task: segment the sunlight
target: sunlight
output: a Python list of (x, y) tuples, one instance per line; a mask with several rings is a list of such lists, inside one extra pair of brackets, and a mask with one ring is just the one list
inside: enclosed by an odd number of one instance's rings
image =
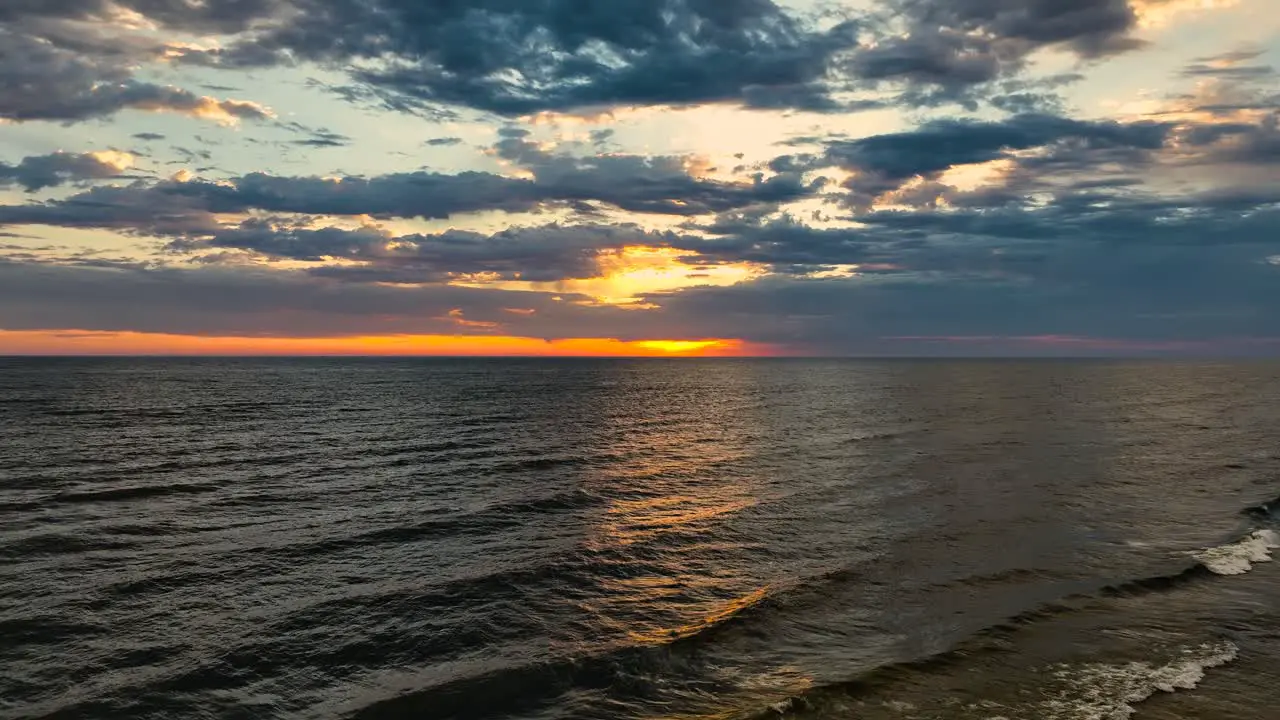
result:
[(747, 262), (713, 265), (689, 265), (682, 260), (690, 252), (675, 248), (640, 246), (629, 246), (618, 249), (599, 252), (596, 259), (599, 274), (595, 277), (544, 282), (516, 280), (499, 280), (471, 275), (450, 283), (457, 286), (535, 292), (553, 292), (588, 296), (597, 304), (641, 307), (646, 296), (700, 286), (727, 287), (757, 278), (767, 272), (764, 266)]
[(187, 356), (216, 355), (277, 356), (496, 356), (639, 357), (770, 356), (780, 354), (780, 348), (734, 339), (664, 340), (629, 341), (610, 338), (541, 338), (493, 335), (406, 335), (312, 338), (205, 336), (154, 333), (63, 330), (18, 331), (0, 330), (0, 350), (7, 354), (24, 355), (164, 355)]
[(1176, 17), (1183, 14), (1229, 8), (1237, 4), (1239, 0), (1135, 0), (1133, 7), (1138, 19), (1139, 25), (1144, 28), (1159, 28), (1167, 25)]

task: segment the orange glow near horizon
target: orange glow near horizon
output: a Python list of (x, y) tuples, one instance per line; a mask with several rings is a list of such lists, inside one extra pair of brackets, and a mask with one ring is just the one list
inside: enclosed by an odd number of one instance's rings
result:
[(17, 331), (0, 330), (0, 355), (61, 355), (294, 356), (457, 356), (634, 357), (717, 357), (770, 356), (783, 354), (780, 348), (733, 339), (623, 341), (610, 338), (579, 338), (547, 339), (509, 336), (465, 335), (412, 335), (312, 338), (206, 336), (127, 332), (108, 332), (69, 330)]
[(645, 295), (701, 286), (727, 287), (751, 280), (765, 273), (764, 267), (745, 262), (700, 266), (686, 264), (681, 259), (691, 253), (674, 248), (634, 245), (601, 252), (597, 255), (598, 276), (545, 282), (518, 280), (502, 280), (479, 277), (460, 278), (451, 284), (464, 287), (491, 288), (531, 292), (549, 292), (584, 295), (601, 304), (638, 306), (638, 300)]

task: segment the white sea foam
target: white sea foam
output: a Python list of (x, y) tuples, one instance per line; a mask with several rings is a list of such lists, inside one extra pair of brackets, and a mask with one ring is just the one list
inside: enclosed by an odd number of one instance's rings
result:
[(1095, 664), (1062, 667), (1054, 672), (1055, 678), (1064, 684), (1065, 689), (1058, 691), (1038, 708), (1037, 717), (1041, 720), (1126, 720), (1134, 714), (1136, 705), (1158, 693), (1194, 689), (1203, 679), (1208, 669), (1229, 663), (1237, 657), (1238, 648), (1230, 641), (1221, 641), (1184, 649), (1164, 665), (1142, 662), (1132, 662), (1124, 664)]
[(1220, 575), (1238, 575), (1246, 573), (1251, 570), (1254, 563), (1271, 561), (1271, 550), (1280, 547), (1280, 538), (1275, 531), (1269, 529), (1257, 530), (1246, 538), (1235, 543), (1209, 549), (1196, 553), (1195, 557), (1211, 571)]

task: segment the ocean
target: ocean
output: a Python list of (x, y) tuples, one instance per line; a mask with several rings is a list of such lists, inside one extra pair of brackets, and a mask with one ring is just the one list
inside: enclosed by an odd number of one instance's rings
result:
[(0, 718), (605, 719), (1266, 720), (1280, 717), (1280, 564), (1268, 564), (1280, 527), (1280, 364), (1068, 361), (209, 359), (31, 359), (0, 359)]

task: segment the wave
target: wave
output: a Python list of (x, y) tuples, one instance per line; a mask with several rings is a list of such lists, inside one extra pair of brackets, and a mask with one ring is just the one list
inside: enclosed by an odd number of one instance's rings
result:
[[(447, 718), (474, 715), (476, 706), (495, 712), (531, 713), (551, 706), (569, 692), (607, 690), (615, 698), (645, 701), (663, 694), (662, 677), (697, 675), (702, 663), (700, 648), (726, 632), (751, 629), (775, 612), (791, 612), (828, 595), (833, 586), (865, 579), (856, 569), (844, 567), (787, 585), (763, 587), (707, 615), (705, 621), (662, 637), (654, 635), (640, 643), (607, 645), (588, 655), (554, 656), (456, 676), (354, 709), (350, 718), (413, 717)], [(461, 667), (469, 649), (484, 646), (504, 632), (505, 628), (470, 627), (452, 629), (444, 615), (471, 598), (497, 605), (518, 606), (520, 587), (532, 584), (554, 585), (571, 593), (574, 583), (599, 578), (601, 556), (586, 555), (561, 563), (457, 579), (432, 588), (409, 589), (326, 602), (293, 613), (264, 631), (265, 636), (278, 638), (359, 618), (439, 618), (441, 624), (409, 633), (391, 628), (384, 634), (363, 635), (346, 644), (326, 638), (327, 645), (311, 646), (305, 654), (287, 642), (248, 643), (189, 678), (169, 679), (167, 683), (190, 681), (194, 686), (237, 684), (240, 678), (220, 676), (226, 666), (261, 675), (284, 668), (303, 656), (335, 666), (351, 667), (388, 661), (402, 667), (421, 667), (452, 659)], [(1218, 572), (1225, 557), (1257, 562), (1254, 544), (1275, 534), (1261, 529), (1239, 541), (1197, 553), (1197, 563), (1176, 572), (1112, 584), (1044, 604), (973, 633), (943, 652), (876, 668), (848, 682), (822, 687), (774, 705), (757, 717), (770, 718), (811, 707), (823, 692), (860, 695), (906, 683), (914, 676), (969, 661), (983, 653), (1008, 651), (1008, 638), (1030, 624), (1042, 622), (1112, 596), (1164, 592), (1231, 573)], [(1120, 712), (1166, 688), (1193, 688), (1206, 669), (1231, 661), (1235, 647), (1228, 644), (1203, 647), (1167, 662), (1062, 669), (1062, 681), (1072, 680), (1082, 688), (1105, 674), (1118, 694), (1096, 700)], [(493, 529), (493, 523), (520, 522), (513, 515), (571, 510), (599, 503), (602, 499), (581, 491), (572, 491), (529, 502), (498, 504), (474, 513), (411, 526), (381, 529), (352, 538), (286, 549), (328, 550), (380, 543), (397, 543), (442, 534), (451, 535)], [(1023, 580), (1029, 571), (1013, 570), (969, 580), (976, 585)], [(638, 564), (618, 572), (658, 573), (662, 568)], [(1055, 720), (1079, 715), (1052, 715), (1052, 706), (1033, 720)], [(519, 627), (513, 621), (511, 633), (537, 634), (537, 627)], [(730, 696), (736, 688), (699, 687)]]
[(4, 637), (12, 650), (27, 644), (45, 644), (73, 638), (96, 637), (107, 633), (110, 628), (100, 625), (66, 620), (62, 618), (49, 616), (35, 616), (37, 617), (0, 619), (0, 636)]
[(1274, 518), (1280, 510), (1280, 497), (1245, 509), (1242, 513), (1256, 518), (1265, 520)]
[(393, 545), (432, 539), (491, 534), (504, 529), (518, 528), (524, 525), (528, 516), (556, 514), (589, 508), (601, 502), (601, 498), (583, 490), (575, 489), (536, 499), (495, 504), (476, 511), (458, 514), (413, 524), (376, 529), (351, 536), (287, 546), (278, 550), (293, 556), (309, 556), (336, 552), (368, 546)]
[(48, 498), (48, 502), (62, 504), (71, 504), (101, 502), (113, 502), (144, 499), (169, 495), (210, 493), (222, 488), (218, 485), (174, 484), (143, 486), (72, 492), (62, 492)]
[(1040, 720), (1075, 720), (1079, 718), (1105, 718), (1111, 720), (1124, 720), (1137, 712), (1134, 706), (1161, 692), (1169, 693), (1197, 688), (1209, 669), (1227, 664), (1238, 658), (1238, 647), (1229, 641), (1222, 640), (1183, 649), (1173, 658), (1162, 664), (1147, 662), (1132, 662), (1121, 664), (1096, 663), (1077, 666), (1061, 666), (1053, 672), (1054, 680), (1065, 686), (1035, 708), (1034, 717)]
[[(1280, 537), (1273, 529), (1258, 529), (1238, 541), (1195, 552), (1196, 563), (1174, 572), (1105, 585), (1091, 592), (1073, 594), (1039, 606), (977, 630), (943, 651), (882, 665), (848, 681), (815, 687), (804, 693), (770, 703), (751, 718), (761, 720), (803, 714), (822, 706), (824, 696), (860, 697), (972, 659), (985, 653), (1006, 652), (1014, 646), (1009, 639), (1024, 627), (1083, 609), (1112, 597), (1131, 597), (1166, 592), (1195, 583), (1249, 572), (1255, 563), (1270, 561), (1270, 551), (1280, 547)], [(1059, 680), (1070, 681), (1074, 688), (1051, 700), (1026, 717), (1032, 720), (1070, 720), (1083, 717), (1122, 720), (1134, 712), (1133, 706), (1160, 692), (1194, 688), (1208, 670), (1236, 659), (1237, 646), (1224, 640), (1183, 650), (1175, 658), (1164, 664), (1137, 662), (1120, 665), (1098, 664), (1058, 669)]]
[(96, 535), (92, 536), (85, 534), (77, 535), (65, 533), (44, 533), (46, 534), (29, 535), (11, 540), (0, 540), (0, 559), (22, 562), (36, 556), (78, 554), (96, 551), (121, 550), (135, 548), (135, 543), (113, 540)]
[(507, 461), (501, 463), (491, 468), (491, 472), (512, 472), (549, 470), (564, 467), (573, 467), (585, 465), (590, 463), (590, 459), (583, 456), (564, 456), (562, 457), (549, 457), (531, 458)]
[(1254, 563), (1271, 561), (1271, 550), (1280, 547), (1280, 538), (1274, 530), (1261, 528), (1247, 537), (1234, 543), (1207, 549), (1194, 555), (1210, 571), (1219, 575), (1241, 575), (1252, 569)]
[[(699, 662), (701, 647), (728, 632), (751, 632), (750, 628), (777, 612), (794, 612), (808, 603), (825, 597), (832, 587), (864, 578), (859, 572), (846, 567), (780, 586), (765, 587), (727, 604), (723, 612), (708, 613), (706, 621), (668, 632), (632, 636), (638, 643), (594, 654), (507, 667), (456, 679), (382, 700), (355, 711), (351, 718), (397, 717), (425, 713), (442, 719), (464, 714), (478, 702), (498, 710), (530, 710), (530, 705), (548, 706), (568, 691), (610, 688), (612, 693), (645, 698), (654, 690), (645, 684), (675, 669), (686, 672)], [(865, 696), (992, 652), (1006, 652), (1015, 645), (1009, 639), (1027, 627), (1090, 607), (1111, 597), (1160, 593), (1225, 575), (1222, 558), (1255, 557), (1256, 543), (1271, 536), (1266, 530), (1255, 532), (1243, 540), (1201, 552), (1209, 558), (1174, 572), (1105, 585), (1047, 602), (977, 630), (944, 651), (880, 666), (848, 681), (814, 688), (803, 694), (767, 703), (755, 717), (761, 720), (806, 712), (822, 705), (824, 695)], [(1080, 707), (1065, 715), (1067, 706), (1048, 705), (1029, 717), (1041, 720), (1082, 717), (1128, 717), (1123, 709), (1160, 691), (1194, 687), (1206, 669), (1232, 660), (1235, 647), (1226, 643), (1196, 648), (1166, 664), (1136, 663), (1120, 666), (1088, 666), (1071, 670), (1081, 692), (1093, 692), (1088, 701), (1122, 714), (1080, 715)], [(1037, 574), (1016, 569), (976, 580), (977, 584), (1023, 580)], [(483, 581), (490, 591), (520, 581), (515, 577)], [(1120, 688), (1113, 694), (1086, 689), (1086, 683), (1095, 681), (1106, 688)]]

